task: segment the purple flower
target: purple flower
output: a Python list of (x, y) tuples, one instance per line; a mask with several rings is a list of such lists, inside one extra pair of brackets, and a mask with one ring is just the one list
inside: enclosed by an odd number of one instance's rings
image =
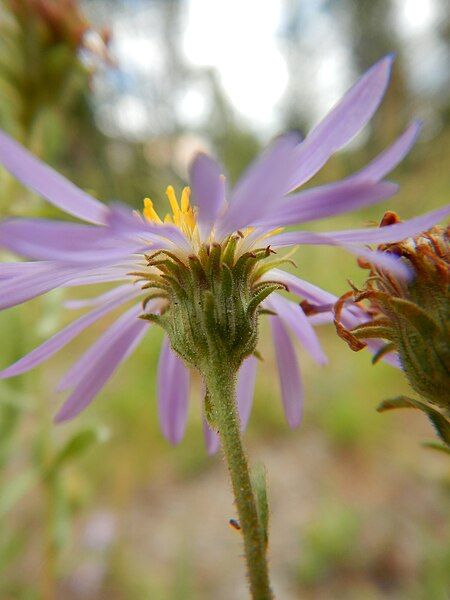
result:
[[(86, 407), (140, 342), (150, 324), (138, 316), (164, 310), (164, 298), (149, 295), (132, 274), (147, 269), (145, 255), (164, 250), (183, 262), (214, 242), (221, 244), (235, 236), (237, 256), (256, 248), (277, 248), (308, 244), (339, 246), (401, 277), (409, 275), (403, 263), (394, 256), (370, 250), (364, 245), (396, 241), (428, 229), (450, 212), (449, 206), (391, 227), (317, 233), (300, 230), (284, 232), (281, 228), (344, 213), (385, 199), (397, 192), (397, 185), (382, 180), (405, 156), (416, 139), (420, 125), (414, 121), (397, 140), (363, 169), (341, 181), (301, 191), (294, 191), (314, 175), (335, 151), (342, 147), (366, 125), (376, 110), (385, 92), (393, 58), (388, 55), (363, 75), (319, 125), (302, 142), (292, 133), (282, 136), (252, 164), (231, 192), (227, 190), (222, 168), (209, 155), (197, 154), (190, 168), (191, 200), (189, 187), (184, 189), (179, 203), (171, 186), (166, 191), (173, 212), (161, 221), (149, 199), (145, 200), (142, 216), (121, 204), (104, 205), (40, 162), (4, 133), (0, 133), (0, 162), (24, 184), (67, 213), (82, 220), (84, 224), (36, 219), (10, 218), (0, 223), (0, 245), (30, 261), (2, 263), (0, 274), (0, 310), (12, 307), (59, 287), (83, 286), (107, 282), (114, 283), (114, 288), (96, 297), (66, 303), (70, 309), (89, 308), (87, 312), (17, 362), (0, 372), (0, 378), (16, 376), (44, 362), (97, 320), (121, 306), (126, 310), (71, 367), (58, 386), (58, 390), (70, 390), (70, 395), (56, 416), (58, 422), (70, 419)], [(296, 339), (318, 363), (325, 364), (326, 360), (313, 326), (333, 320), (332, 307), (338, 298), (279, 268), (282, 259), (273, 261), (271, 270), (259, 274), (260, 281), (281, 281), (295, 294), (317, 308), (317, 313), (307, 317), (300, 304), (273, 292), (262, 305), (269, 310), (283, 403), (288, 422), (293, 427), (300, 423), (303, 397), (301, 377), (292, 340)], [(189, 388), (189, 369), (171, 348), (166, 337), (161, 353), (158, 372), (159, 417), (163, 433), (173, 443), (180, 442), (185, 429)], [(238, 402), (243, 428), (247, 423), (252, 401), (257, 361), (252, 355), (243, 362), (238, 379)], [(207, 448), (212, 452), (217, 446), (217, 437), (204, 425)], [(344, 308), (343, 317), (352, 322), (359, 317), (354, 307)]]

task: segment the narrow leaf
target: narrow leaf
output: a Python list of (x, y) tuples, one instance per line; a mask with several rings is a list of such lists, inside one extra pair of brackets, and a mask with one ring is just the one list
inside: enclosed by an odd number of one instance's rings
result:
[(91, 447), (100, 441), (102, 436), (100, 432), (94, 429), (85, 429), (74, 434), (61, 449), (57, 454), (50, 468), (53, 472), (65, 466), (72, 461), (77, 459)]
[(437, 434), (446, 445), (450, 447), (450, 421), (441, 413), (433, 407), (419, 400), (413, 399), (406, 396), (401, 396), (383, 401), (377, 408), (378, 412), (398, 408), (414, 408), (420, 410), (426, 414), (434, 427)]

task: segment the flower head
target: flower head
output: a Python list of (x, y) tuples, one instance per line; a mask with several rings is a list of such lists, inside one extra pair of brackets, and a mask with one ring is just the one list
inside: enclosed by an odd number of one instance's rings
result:
[[(423, 400), (419, 401), (404, 397), (386, 401), (380, 406), (380, 410), (398, 407), (414, 407), (424, 411), (436, 426), (440, 436), (446, 444), (450, 445), (450, 256), (449, 228), (433, 227), (427, 231), (399, 242), (379, 245), (379, 251), (398, 256), (401, 261), (411, 269), (412, 277), (408, 280), (399, 279), (389, 272), (365, 260), (361, 261), (361, 266), (370, 270), (370, 275), (362, 290), (353, 290), (341, 298), (336, 305), (336, 323), (338, 334), (356, 351), (366, 346), (367, 340), (385, 340), (374, 357), (374, 363), (387, 353), (395, 352), (412, 388)], [(367, 317), (361, 324), (349, 329), (340, 322), (340, 312), (349, 300), (355, 301)], [(381, 227), (397, 226), (400, 222), (395, 212), (387, 212), (381, 222)], [(362, 305), (363, 300), (368, 306)]]
[[(6, 135), (0, 135), (0, 160), (17, 178), (65, 212), (90, 224), (82, 224), (33, 219), (8, 219), (0, 223), (0, 245), (31, 260), (1, 265), (0, 309), (16, 305), (59, 287), (115, 282), (113, 289), (95, 298), (68, 303), (71, 308), (92, 307), (89, 311), (23, 358), (0, 373), (1, 378), (20, 374), (42, 363), (98, 319), (117, 308), (132, 304), (71, 368), (57, 387), (61, 390), (72, 389), (71, 395), (58, 413), (57, 421), (69, 420), (87, 406), (123, 360), (129, 356), (154, 321), (167, 331), (158, 369), (159, 413), (163, 433), (173, 442), (179, 442), (184, 431), (189, 384), (189, 366), (201, 370), (208, 352), (219, 350), (239, 369), (238, 401), (243, 428), (250, 412), (255, 377), (258, 322), (262, 314), (269, 313), (280, 378), (283, 403), (290, 426), (298, 425), (301, 417), (302, 383), (292, 341), (293, 335), (320, 364), (327, 361), (312, 325), (330, 321), (336, 297), (281, 269), (284, 259), (275, 253), (279, 248), (308, 244), (340, 246), (399, 277), (408, 277), (408, 269), (397, 256), (367, 249), (363, 244), (395, 241), (428, 229), (450, 211), (448, 207), (403, 223), (382, 228), (316, 233), (301, 230), (286, 232), (282, 228), (336, 215), (383, 200), (397, 191), (397, 185), (382, 180), (410, 150), (421, 126), (414, 121), (396, 141), (364, 168), (340, 182), (293, 192), (316, 173), (334, 152), (348, 142), (371, 118), (382, 99), (389, 77), (393, 57), (387, 56), (371, 68), (317, 127), (301, 142), (294, 133), (282, 136), (250, 166), (232, 191), (228, 191), (222, 167), (208, 155), (198, 153), (190, 168), (190, 188), (183, 189), (179, 201), (172, 187), (166, 189), (172, 213), (161, 219), (149, 198), (144, 201), (143, 213), (137, 213), (122, 205), (105, 206), (35, 159)], [(309, 311), (276, 291), (286, 289), (307, 302)], [(208, 449), (216, 447), (218, 441), (205, 424)], [(343, 309), (348, 319), (354, 318), (354, 308)]]

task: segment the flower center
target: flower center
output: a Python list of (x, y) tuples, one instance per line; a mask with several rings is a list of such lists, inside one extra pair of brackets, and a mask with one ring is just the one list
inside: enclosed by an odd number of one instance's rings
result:
[[(209, 252), (209, 247), (216, 242), (214, 226), (206, 238), (201, 238), (197, 220), (197, 207), (190, 204), (191, 189), (187, 186), (182, 189), (179, 202), (173, 186), (169, 185), (166, 189), (166, 194), (171, 210), (162, 219), (155, 209), (152, 200), (148, 197), (144, 199), (143, 217), (147, 222), (160, 225), (171, 224), (176, 226), (190, 242), (194, 254), (198, 255), (203, 251)], [(285, 228), (278, 228), (268, 232), (264, 231), (260, 232), (252, 226), (248, 226), (225, 238), (222, 243), (226, 244), (232, 239), (234, 244), (233, 251), (237, 259), (241, 255), (254, 249), (264, 247), (264, 240), (269, 237), (281, 232)], [(173, 253), (179, 255), (183, 260), (187, 258), (184, 251), (176, 248)]]

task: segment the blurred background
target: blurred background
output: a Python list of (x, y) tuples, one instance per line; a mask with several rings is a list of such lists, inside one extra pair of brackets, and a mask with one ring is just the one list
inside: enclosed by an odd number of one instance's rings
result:
[[(378, 221), (388, 207), (406, 218), (445, 203), (449, 183), (450, 93), (448, 65), (450, 56), (448, 5), (442, 0), (225, 0), (0, 0), (0, 126), (84, 189), (103, 200), (120, 199), (139, 209), (148, 195), (162, 208), (165, 185), (182, 185), (192, 153), (201, 148), (219, 156), (233, 181), (269, 139), (290, 128), (306, 133), (367, 67), (389, 51), (397, 53), (392, 81), (383, 104), (369, 127), (326, 165), (312, 183), (336, 180), (365, 163), (398, 135), (414, 116), (425, 121), (420, 141), (391, 178), (401, 183), (401, 192), (389, 202), (311, 226), (312, 231), (362, 226)], [(50, 420), (63, 399), (54, 392), (56, 382), (73, 359), (106, 324), (95, 326), (50, 362), (28, 375), (0, 383), (0, 599), (224, 600), (247, 597), (239, 536), (226, 522), (235, 515), (222, 458), (206, 455), (201, 432), (201, 396), (193, 390), (186, 440), (172, 449), (159, 432), (156, 413), (155, 374), (161, 334), (155, 328), (94, 404), (73, 423), (55, 428)], [(447, 599), (450, 588), (449, 502), (450, 480), (447, 456), (419, 446), (434, 434), (423, 416), (409, 411), (380, 415), (374, 410), (379, 401), (408, 391), (400, 373), (383, 364), (372, 367), (368, 353), (353, 354), (330, 326), (319, 332), (331, 364), (321, 369), (299, 351), (306, 390), (305, 415), (300, 430), (290, 431), (283, 418), (271, 345), (264, 326), (259, 344), (264, 362), (258, 376), (254, 408), (245, 440), (252, 459), (267, 465), (271, 508), (271, 566), (277, 599)], [(61, 290), (0, 315), (1, 367), (8, 365), (71, 320), (61, 303), (69, 294)], [(348, 289), (348, 277), (360, 285), (366, 276), (343, 251), (315, 247), (296, 250), (297, 274), (339, 295)], [(61, 216), (41, 200), (0, 171), (0, 210), (2, 215)]]

